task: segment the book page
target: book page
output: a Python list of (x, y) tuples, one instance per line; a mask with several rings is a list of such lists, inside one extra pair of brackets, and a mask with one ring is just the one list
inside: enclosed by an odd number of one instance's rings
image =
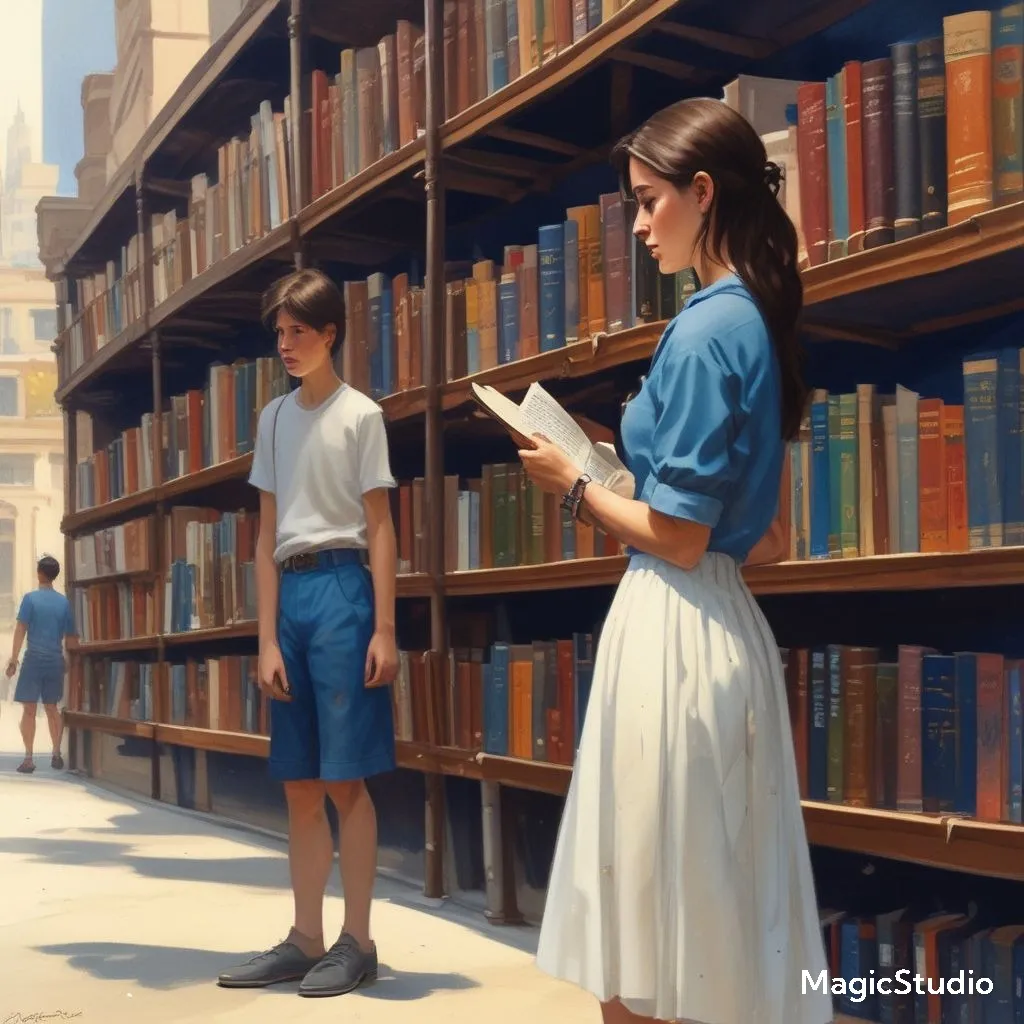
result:
[(563, 451), (582, 472), (594, 448), (580, 426), (572, 418), (536, 381), (529, 388), (520, 408), (523, 421), (529, 425), (529, 436), (535, 433), (542, 434)]
[(480, 387), (474, 383), (472, 387), (474, 395), (478, 401), (493, 415), (514, 432), (520, 434), (523, 439), (529, 439), (532, 431), (527, 423), (519, 406), (500, 392), (489, 386)]

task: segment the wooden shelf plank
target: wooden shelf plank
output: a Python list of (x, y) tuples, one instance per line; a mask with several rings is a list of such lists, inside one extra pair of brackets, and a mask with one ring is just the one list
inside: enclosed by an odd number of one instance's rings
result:
[(382, 158), (344, 183), (335, 187), (309, 204), (298, 215), (299, 234), (305, 236), (321, 224), (362, 200), (371, 193), (380, 189), (387, 183), (419, 166), (425, 159), (425, 139), (419, 138)]
[(156, 723), (153, 727), (155, 740), (160, 743), (184, 746), (209, 751), (268, 758), (270, 744), (269, 737), (258, 734), (215, 730), (161, 723)]
[(567, 793), (572, 775), (572, 766), (538, 761), (531, 761), (483, 753), (479, 757), (485, 780), (497, 782), (517, 788), (547, 793), (561, 796)]
[(157, 650), (158, 638), (155, 634), (137, 637), (97, 641), (83, 642), (77, 645), (75, 652), (82, 655), (101, 655), (124, 652)]
[(68, 710), (64, 709), (64, 716), (65, 724), (69, 727), (85, 729), (117, 735), (130, 736), (141, 738), (152, 738), (154, 733), (154, 725), (150, 722), (126, 719), (94, 713)]
[(475, 752), (449, 747), (436, 747), (426, 744), (403, 741), (396, 741), (396, 757), (399, 767), (425, 772), (449, 775), (465, 778), (478, 779), (482, 777), (481, 767)]
[(149, 319), (144, 313), (119, 334), (97, 350), (93, 356), (77, 368), (56, 390), (55, 397), (58, 404), (64, 405), (69, 396), (99, 374), (135, 345), (149, 332)]
[[(753, 594), (760, 596), (841, 591), (858, 592), (1024, 585), (1024, 546), (942, 554), (914, 554), (790, 562), (745, 568), (744, 577)], [(445, 575), (445, 592), (450, 596), (498, 594), (572, 588), (580, 586), (608, 586), (617, 584), (628, 563), (624, 555), (520, 566), (455, 572)]]
[(66, 534), (74, 534), (112, 522), (134, 512), (138, 512), (156, 504), (159, 499), (157, 488), (149, 488), (122, 497), (106, 503), (64, 515), (61, 525), (61, 531)]
[(258, 624), (256, 620), (250, 620), (229, 625), (199, 629), (177, 633), (164, 634), (164, 641), (167, 646), (180, 646), (225, 641), (237, 639), (254, 638), (258, 635)]

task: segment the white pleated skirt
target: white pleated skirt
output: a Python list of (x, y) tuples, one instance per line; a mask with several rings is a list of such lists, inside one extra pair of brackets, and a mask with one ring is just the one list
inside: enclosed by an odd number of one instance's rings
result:
[(658, 1020), (715, 1024), (824, 1024), (834, 1019), (831, 995), (804, 983), (804, 970), (816, 982), (826, 964), (803, 820), (782, 665), (772, 632), (731, 557), (709, 552), (695, 569), (686, 572), (648, 555), (634, 556), (617, 590), (600, 636), (586, 720), (554, 856), (536, 962), (545, 973), (580, 986), (604, 1002), (617, 998), (633, 1013)]

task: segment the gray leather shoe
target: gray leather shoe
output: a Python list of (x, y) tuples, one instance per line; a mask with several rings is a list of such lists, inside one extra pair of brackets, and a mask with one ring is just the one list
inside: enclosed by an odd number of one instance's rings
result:
[(218, 984), (223, 987), (238, 988), (253, 988), (302, 979), (319, 962), (319, 958), (310, 958), (295, 944), (285, 940), (266, 952), (257, 954), (242, 964), (225, 971), (218, 976)]
[(371, 983), (377, 980), (378, 966), (376, 947), (369, 953), (363, 953), (356, 939), (344, 932), (337, 942), (329, 949), (325, 955), (305, 976), (299, 987), (299, 994), (303, 996), (333, 996), (348, 993), (365, 983)]

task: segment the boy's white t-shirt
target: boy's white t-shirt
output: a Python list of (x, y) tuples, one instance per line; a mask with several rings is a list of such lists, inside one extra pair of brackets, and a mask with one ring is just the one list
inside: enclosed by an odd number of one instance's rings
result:
[(333, 547), (367, 548), (367, 532), (362, 496), (370, 490), (396, 486), (390, 468), (387, 437), (381, 408), (369, 397), (345, 383), (315, 409), (304, 409), (297, 401), (297, 391), (273, 400), (261, 411), (249, 483), (261, 490), (275, 494), (277, 515), (275, 560), (279, 562), (298, 553)]

